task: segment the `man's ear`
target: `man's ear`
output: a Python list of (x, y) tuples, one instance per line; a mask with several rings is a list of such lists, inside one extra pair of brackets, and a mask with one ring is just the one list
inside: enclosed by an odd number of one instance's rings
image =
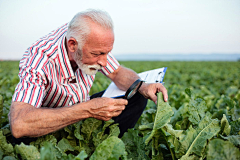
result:
[(68, 49), (70, 52), (74, 52), (77, 51), (78, 47), (78, 43), (76, 39), (71, 37), (71, 38), (67, 40), (67, 43)]

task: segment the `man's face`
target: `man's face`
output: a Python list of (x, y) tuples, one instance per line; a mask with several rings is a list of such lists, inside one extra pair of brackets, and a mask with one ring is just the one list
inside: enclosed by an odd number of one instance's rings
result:
[(94, 75), (96, 74), (98, 70), (102, 68), (103, 67), (97, 64), (93, 65), (91, 65), (83, 64), (82, 61), (82, 55), (83, 55), (82, 51), (78, 48), (77, 53), (75, 53), (75, 57), (74, 58), (76, 63), (81, 70), (85, 73), (89, 75)]
[(113, 31), (103, 29), (98, 26), (92, 27), (93, 27), (85, 42), (85, 43), (82, 48), (82, 50), (80, 49), (79, 48), (75, 56), (75, 61), (79, 67), (81, 69), (87, 74), (91, 75), (96, 74), (97, 70), (107, 65), (107, 57), (108, 53), (112, 50), (114, 41), (114, 36)]

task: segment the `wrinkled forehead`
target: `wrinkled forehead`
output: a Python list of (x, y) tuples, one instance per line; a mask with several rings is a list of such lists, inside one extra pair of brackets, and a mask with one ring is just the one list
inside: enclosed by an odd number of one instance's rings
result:
[(96, 46), (102, 46), (109, 47), (113, 46), (114, 40), (114, 34), (112, 30), (111, 29), (107, 29), (97, 26), (92, 26), (91, 31), (86, 37), (86, 39), (85, 44), (93, 46), (95, 45)]

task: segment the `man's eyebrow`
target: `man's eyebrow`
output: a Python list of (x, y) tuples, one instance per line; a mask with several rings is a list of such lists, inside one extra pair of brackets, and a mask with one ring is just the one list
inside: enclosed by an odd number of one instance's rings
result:
[(89, 53), (94, 54), (100, 55), (102, 53), (100, 52), (99, 54), (99, 51), (93, 51)]
[(111, 50), (109, 51), (105, 51), (107, 52), (101, 51), (92, 51), (89, 53), (95, 54), (99, 54), (97, 53), (103, 54), (107, 54), (111, 52)]

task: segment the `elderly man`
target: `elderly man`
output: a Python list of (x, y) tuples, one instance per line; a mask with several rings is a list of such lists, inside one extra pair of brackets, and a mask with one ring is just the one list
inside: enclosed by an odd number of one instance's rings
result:
[(23, 137), (35, 137), (42, 136), (60, 129), (66, 126), (90, 117), (106, 121), (112, 118), (120, 125), (120, 138), (128, 128), (133, 128), (145, 108), (148, 98), (156, 102), (157, 98), (155, 93), (162, 92), (167, 102), (167, 90), (160, 83), (148, 84), (143, 83), (137, 94), (129, 100), (101, 97), (103, 92), (98, 93), (90, 97), (88, 94), (93, 83), (96, 72), (100, 71), (109, 78), (122, 90), (127, 90), (135, 80), (139, 79), (138, 75), (132, 70), (122, 67), (110, 52), (113, 48), (114, 40), (113, 24), (109, 15), (105, 12), (97, 10), (90, 10), (76, 14), (69, 24), (66, 24), (35, 42), (32, 46), (28, 48), (20, 62), (19, 69), (20, 69), (19, 76), (20, 80), (13, 95), (10, 113), (10, 119), (12, 135), (17, 139)]

